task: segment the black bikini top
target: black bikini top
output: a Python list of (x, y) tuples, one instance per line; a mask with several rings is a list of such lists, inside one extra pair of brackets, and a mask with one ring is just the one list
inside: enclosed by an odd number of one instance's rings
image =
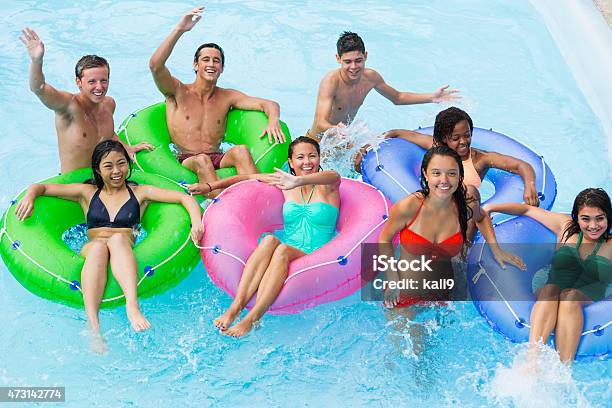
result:
[(104, 227), (117, 228), (131, 228), (140, 223), (140, 205), (131, 188), (126, 184), (130, 197), (123, 205), (117, 213), (115, 217), (114, 221), (110, 221), (110, 216), (106, 207), (99, 197), (100, 189), (95, 192), (91, 200), (87, 215), (87, 225), (89, 229)]

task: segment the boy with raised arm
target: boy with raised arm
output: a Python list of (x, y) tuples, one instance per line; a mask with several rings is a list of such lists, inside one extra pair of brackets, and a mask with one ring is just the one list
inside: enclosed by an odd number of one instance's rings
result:
[[(268, 124), (261, 136), (268, 135), (269, 143), (281, 143), (285, 141), (279, 122), (280, 109), (277, 103), (269, 100), (248, 96), (238, 90), (219, 88), (217, 82), (224, 68), (225, 56), (220, 46), (213, 43), (202, 44), (195, 52), (193, 67), (196, 74), (195, 82), (185, 84), (173, 77), (166, 66), (166, 62), (180, 37), (195, 26), (202, 16), (203, 7), (197, 7), (184, 15), (176, 26), (151, 57), (149, 65), (157, 87), (166, 99), (166, 117), (171, 140), (179, 149), (178, 159), (184, 166), (197, 174), (199, 183), (192, 186), (193, 190), (206, 191), (206, 183), (218, 180), (215, 170), (220, 168), (235, 167), (239, 174), (250, 174), (258, 172), (252, 157), (247, 146), (239, 145), (233, 147), (225, 153), (220, 151), (220, 145), (225, 135), (227, 113), (233, 108), (263, 111), (268, 117)], [(212, 197), (220, 192), (216, 191), (207, 196)]]
[[(109, 64), (104, 58), (94, 55), (83, 56), (77, 63), (75, 69), (76, 84), (79, 89), (79, 93), (74, 93), (58, 90), (46, 83), (42, 68), (44, 52), (44, 45), (35, 31), (26, 27), (22, 32), (21, 42), (26, 46), (31, 60), (29, 76), (30, 90), (35, 93), (44, 105), (55, 112), (55, 125), (57, 134), (61, 168), (61, 172), (65, 173), (76, 169), (91, 166), (91, 157), (95, 146), (102, 141), (112, 139), (120, 141), (114, 131), (113, 114), (115, 110), (116, 104), (112, 97), (106, 96), (109, 84)], [(133, 156), (137, 151), (154, 149), (152, 145), (145, 143), (141, 143), (133, 147), (125, 146), (129, 154)]]
[(458, 90), (449, 90), (447, 85), (441, 87), (431, 93), (400, 92), (385, 82), (383, 78), (376, 70), (364, 67), (368, 56), (362, 39), (356, 33), (344, 32), (337, 41), (337, 52), (336, 59), (340, 65), (339, 69), (331, 71), (321, 80), (317, 97), (316, 110), (312, 126), (308, 131), (307, 135), (319, 141), (323, 133), (327, 130), (334, 127), (344, 127), (353, 120), (369, 92), (374, 89), (387, 99), (396, 105), (402, 105), (444, 102), (459, 99), (455, 94)]

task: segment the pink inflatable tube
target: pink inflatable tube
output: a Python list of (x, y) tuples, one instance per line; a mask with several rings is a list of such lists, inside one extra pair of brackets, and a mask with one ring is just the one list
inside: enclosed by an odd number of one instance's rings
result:
[[(367, 184), (355, 180), (343, 178), (340, 187), (341, 204), (337, 224), (337, 236), (321, 248), (291, 263), (288, 276), (278, 297), (268, 311), (273, 314), (290, 314), (347, 296), (358, 290), (362, 285), (360, 276), (362, 243), (376, 243), (383, 224), (387, 221), (390, 204), (380, 191)], [(205, 230), (202, 241), (201, 254), (206, 269), (213, 282), (233, 297), (236, 291), (246, 261), (257, 245), (261, 234), (283, 228), (282, 209), (284, 198), (282, 192), (277, 188), (258, 181), (250, 180), (232, 186), (219, 195), (207, 208), (202, 219)], [(254, 297), (246, 307), (250, 308), (254, 303)]]

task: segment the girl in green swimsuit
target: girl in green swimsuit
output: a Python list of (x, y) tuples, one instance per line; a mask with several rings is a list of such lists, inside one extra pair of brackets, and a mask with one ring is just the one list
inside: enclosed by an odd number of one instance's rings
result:
[(553, 329), (555, 330), (555, 342), (561, 361), (570, 362), (574, 359), (582, 332), (584, 319), (582, 307), (589, 304), (604, 299), (607, 285), (612, 281), (612, 243), (610, 231), (612, 224), (612, 208), (610, 198), (602, 188), (588, 188), (579, 193), (574, 202), (571, 217), (565, 214), (556, 213), (523, 204), (494, 204), (483, 206), (486, 211), (529, 216), (557, 234), (557, 250), (553, 257), (548, 282), (539, 291), (531, 315), (530, 344), (534, 345), (540, 342), (546, 343)]
[[(257, 179), (276, 186), (283, 190), (285, 200), (282, 210), (285, 229), (263, 237), (257, 247), (247, 261), (234, 300), (226, 312), (214, 321), (214, 325), (230, 336), (239, 337), (248, 333), (255, 322), (260, 319), (277, 297), (288, 274), (289, 264), (294, 260), (316, 250), (331, 240), (335, 235), (340, 203), (339, 187), (341, 178), (336, 171), (320, 171), (320, 149), (316, 140), (306, 137), (299, 137), (290, 144), (288, 152), (288, 161), (292, 174), (278, 170), (273, 174), (238, 175), (214, 182), (209, 185), (197, 184), (189, 187), (192, 193), (204, 193), (248, 179)], [(256, 292), (256, 303), (244, 318), (234, 326), (230, 326)]]

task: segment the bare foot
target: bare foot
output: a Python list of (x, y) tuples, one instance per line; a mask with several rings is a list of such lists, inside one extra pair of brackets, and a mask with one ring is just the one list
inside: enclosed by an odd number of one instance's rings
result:
[(128, 318), (133, 328), (137, 332), (139, 332), (150, 329), (151, 325), (149, 321), (145, 318), (140, 309), (137, 303), (136, 305), (126, 305), (126, 310)]
[(253, 322), (249, 319), (245, 317), (245, 318), (224, 332), (228, 335), (234, 337), (242, 337), (246, 335), (246, 334), (250, 332), (253, 326)]
[(213, 321), (214, 326), (223, 331), (227, 330), (236, 318), (240, 311), (236, 312), (230, 307), (226, 312), (217, 318)]
[(91, 352), (101, 355), (107, 354), (109, 350), (105, 338), (100, 334), (99, 329), (99, 325), (97, 329), (90, 326), (81, 332), (81, 335), (89, 340), (89, 348)]
[(97, 354), (104, 355), (108, 353), (109, 349), (106, 341), (100, 333), (91, 333), (90, 342), (90, 350)]

